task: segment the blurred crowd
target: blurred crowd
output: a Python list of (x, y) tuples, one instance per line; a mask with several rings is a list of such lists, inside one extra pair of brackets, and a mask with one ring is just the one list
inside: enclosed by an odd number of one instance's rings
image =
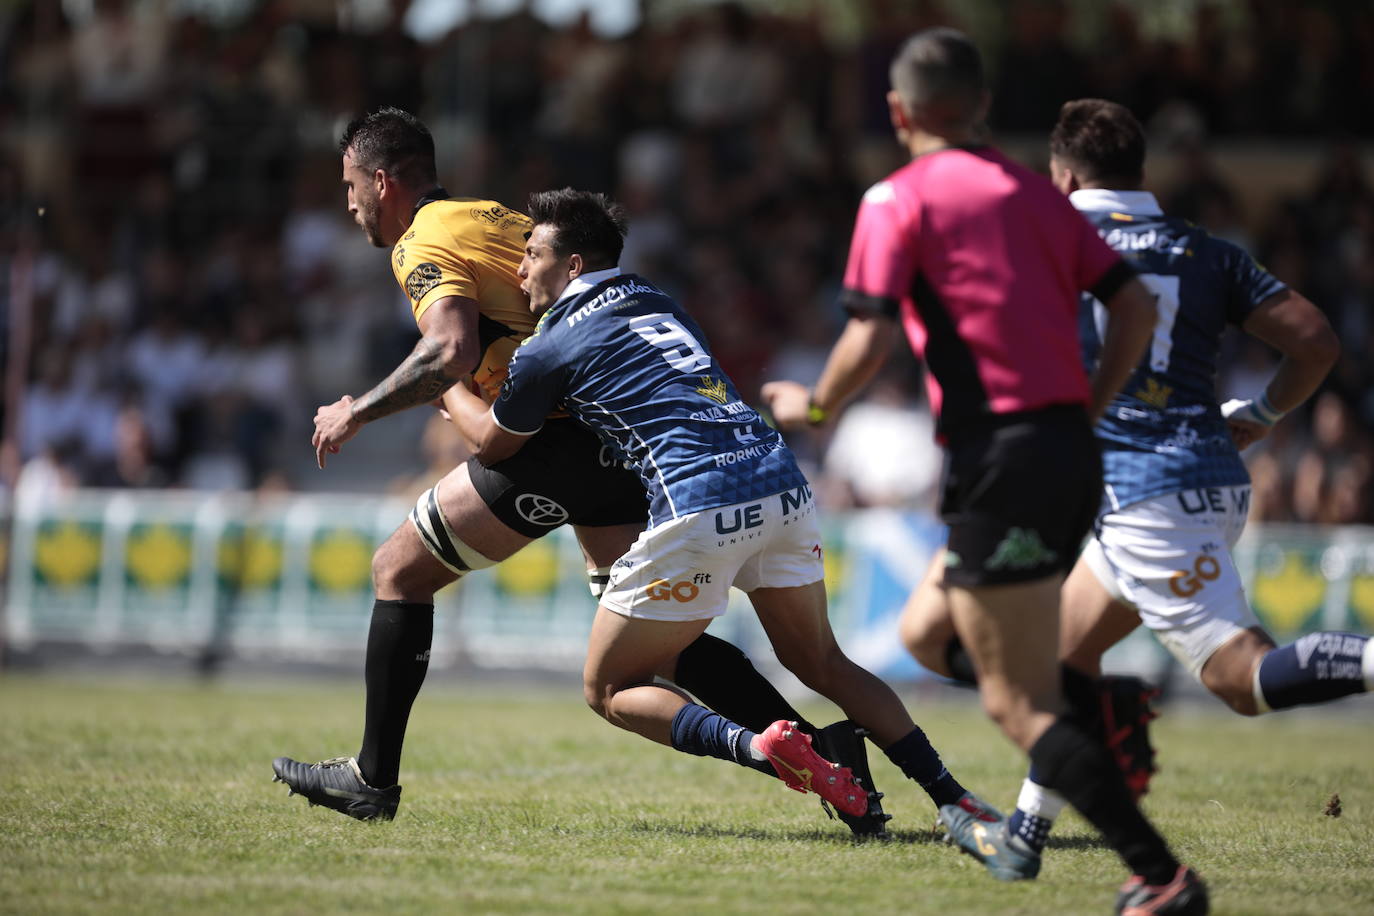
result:
[[(1369, 523), (1374, 456), (1368, 432), (1374, 419), (1374, 194), (1360, 151), (1374, 136), (1374, 10), (1362, 4), (1289, 2), (1201, 3), (1180, 30), (1146, 30), (1136, 3), (1098, 4), (1091, 36), (1074, 27), (1077, 4), (1044, 0), (972, 4), (867, 0), (848, 5), (863, 19), (858, 40), (836, 39), (820, 4), (786, 17), (731, 3), (689, 5), (680, 15), (659, 18), (644, 0), (645, 23), (625, 37), (602, 38), (584, 20), (556, 30), (526, 11), (475, 19), (424, 43), (406, 33), (404, 0), (381, 23), (351, 26), (336, 4), (264, 0), (238, 19), (207, 19), (160, 2), (21, 0), (0, 10), (0, 244), (8, 379), (0, 475), (11, 488), (23, 473), (36, 486), (302, 487), (313, 407), (373, 386), (414, 345), (415, 325), (385, 261), (346, 217), (335, 138), (348, 117), (386, 103), (417, 111), (434, 129), (447, 190), (522, 206), (530, 191), (565, 185), (609, 190), (628, 206), (632, 225), (623, 263), (673, 292), (701, 321), (719, 358), (749, 399), (769, 377), (814, 378), (843, 318), (834, 305), (853, 213), (864, 186), (900, 163), (884, 109), (887, 64), (902, 39), (920, 27), (945, 23), (968, 29), (984, 46), (992, 71), (994, 136), (1046, 135), (1064, 99), (1098, 95), (1126, 102), (1184, 165), (1170, 187), (1154, 187), (1168, 212), (1195, 218), (1240, 243), (1325, 310), (1345, 342), (1345, 356), (1319, 399), (1282, 423), (1271, 444), (1255, 449), (1255, 519)], [(933, 508), (940, 467), (916, 367), (900, 348), (893, 369), (835, 426), (797, 443), (829, 505)], [(1244, 193), (1208, 157), (1208, 141), (1219, 136), (1272, 143), (1297, 136), (1320, 162), (1311, 185), (1270, 212), (1247, 212)], [(1273, 354), (1239, 338), (1229, 342), (1218, 394), (1253, 394), (1272, 370)], [(425, 460), (456, 461), (451, 441), (422, 451), (419, 436), (375, 455), (374, 487), (417, 473)]]

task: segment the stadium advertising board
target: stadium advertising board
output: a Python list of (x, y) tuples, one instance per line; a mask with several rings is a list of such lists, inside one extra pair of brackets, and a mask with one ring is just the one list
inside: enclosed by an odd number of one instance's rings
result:
[[(240, 494), (211, 495), (177, 492), (80, 491), (54, 504), (16, 511), (9, 534), (5, 641), (19, 652), (44, 642), (81, 644), (100, 650), (137, 646), (193, 655), (212, 644), (239, 657), (310, 661), (349, 659), (364, 647), (372, 603), (370, 557), (408, 507), (391, 499), (308, 495), (262, 500)], [(594, 607), (587, 589), (581, 554), (570, 531), (564, 527), (494, 568), (471, 575), (438, 595), (433, 661), (438, 665), (579, 671)], [(826, 522), (826, 570), (834, 628), (849, 655), (887, 678), (917, 679), (927, 675), (901, 649), (894, 635), (900, 609), (944, 532), (938, 522), (925, 516), (877, 510), (829, 516)], [(1317, 629), (1374, 632), (1374, 529), (1255, 525), (1235, 553), (1256, 613), (1280, 642)], [(741, 594), (735, 593), (731, 613), (713, 622), (712, 631), (740, 645), (766, 665), (772, 660), (765, 639)], [(1121, 666), (1149, 670), (1167, 663), (1155, 642), (1137, 632), (1115, 655)]]

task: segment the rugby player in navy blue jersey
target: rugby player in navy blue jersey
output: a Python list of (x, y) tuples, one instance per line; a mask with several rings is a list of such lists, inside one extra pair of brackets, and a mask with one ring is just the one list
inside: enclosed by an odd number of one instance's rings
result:
[[(984, 144), (981, 123), (989, 102), (978, 49), (957, 30), (938, 28), (918, 32), (905, 43), (892, 64), (889, 108), (895, 132), (912, 160), (867, 191), (859, 208), (845, 274), (843, 300), (850, 317), (813, 390), (792, 382), (773, 382), (763, 391), (777, 421), (789, 425), (822, 420), (874, 376), (900, 320), (914, 352), (927, 361), (930, 399), (949, 457), (941, 509), (950, 531), (939, 574), (956, 628), (978, 672), (983, 706), (1011, 741), (1027, 753), (1040, 780), (1065, 795), (1129, 866), (1132, 876), (1118, 896), (1118, 912), (1206, 913), (1207, 893), (1196, 873), (1180, 864), (1139, 809), (1103, 741), (1095, 684), (1058, 664), (1059, 589), (1090, 526), (1101, 493), (1101, 463), (1091, 424), (1120, 389), (1148, 343), (1155, 310), (1145, 286), (1048, 181)], [(1083, 371), (1077, 337), (1078, 295), (1089, 290), (1108, 307), (1102, 359), (1090, 379)], [(961, 848), (979, 856), (1007, 827), (977, 823), (951, 807), (939, 816)]]
[(743, 401), (708, 349), (700, 328), (678, 304), (642, 277), (620, 273), (617, 266), (626, 227), (621, 209), (600, 195), (566, 189), (535, 194), (529, 205), (534, 224), (519, 271), (538, 325), (512, 356), (509, 375), (491, 407), (475, 395), (460, 391), (454, 417), (482, 461), (500, 461), (518, 453), (557, 407), (592, 429), (613, 452), (637, 471), (648, 493), (649, 526), (612, 570), (592, 628), (583, 684), (588, 704), (611, 723), (687, 753), (714, 756), (782, 778), (792, 788), (811, 791), (850, 814), (864, 810), (864, 789), (810, 748), (810, 739), (782, 720), (757, 733), (698, 705), (676, 687), (654, 682), (657, 675), (671, 679), (671, 661), (725, 611), (732, 586), (746, 592), (781, 662), (805, 684), (839, 705), (938, 806), (960, 810), (982, 824), (1003, 820), (956, 781), (890, 687), (843, 655), (828, 624), (817, 510), (808, 484), (783, 440)]
[[(1084, 99), (1065, 103), (1051, 137), (1051, 179), (1112, 247), (1133, 263), (1159, 300), (1159, 315), (1150, 349), (1096, 427), (1104, 455), (1104, 497), (1095, 530), (1063, 588), (1060, 647), (1066, 663), (1088, 674), (1100, 674), (1102, 654), (1142, 623), (1210, 691), (1243, 716), (1325, 701), (1369, 690), (1374, 680), (1374, 642), (1365, 636), (1336, 632), (1312, 633), (1279, 648), (1248, 606), (1231, 551), (1244, 526), (1249, 502), (1249, 477), (1238, 450), (1264, 437), (1279, 418), (1311, 397), (1338, 357), (1339, 342), (1318, 307), (1259, 267), (1242, 249), (1187, 221), (1165, 216), (1151, 193), (1143, 191), (1145, 134), (1129, 110), (1108, 100)], [(1279, 350), (1283, 359), (1259, 398), (1216, 405), (1215, 384), (1221, 333), (1232, 324)], [(939, 590), (927, 581), (904, 613), (903, 638), (923, 665), (954, 678), (962, 669), (948, 609)], [(1028, 778), (1008, 828), (1021, 852), (1038, 855), (1063, 801)], [(1097, 359), (1102, 305), (1086, 296), (1080, 315), (1085, 361)], [(989, 866), (1010, 868), (1013, 855), (989, 855)]]

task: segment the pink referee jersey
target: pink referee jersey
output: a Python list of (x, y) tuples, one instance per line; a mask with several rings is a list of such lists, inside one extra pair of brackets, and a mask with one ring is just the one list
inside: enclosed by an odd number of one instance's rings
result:
[(851, 311), (876, 310), (901, 319), (914, 352), (926, 361), (930, 400), (942, 435), (997, 415), (1061, 404), (1087, 404), (1090, 394), (1081, 359), (1077, 322), (1079, 291), (1089, 291), (1105, 302), (1134, 272), (1100, 239), (1095, 228), (1046, 180), (989, 147), (947, 149), (921, 155), (868, 190), (859, 209), (844, 280), (843, 304)]

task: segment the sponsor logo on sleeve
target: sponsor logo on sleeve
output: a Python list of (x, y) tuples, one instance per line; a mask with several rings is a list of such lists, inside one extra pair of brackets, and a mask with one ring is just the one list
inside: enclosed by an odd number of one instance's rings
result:
[(443, 280), (443, 275), (439, 266), (431, 262), (425, 262), (416, 266), (407, 276), (405, 282), (406, 292), (413, 302), (419, 302), (425, 294), (440, 284)]

